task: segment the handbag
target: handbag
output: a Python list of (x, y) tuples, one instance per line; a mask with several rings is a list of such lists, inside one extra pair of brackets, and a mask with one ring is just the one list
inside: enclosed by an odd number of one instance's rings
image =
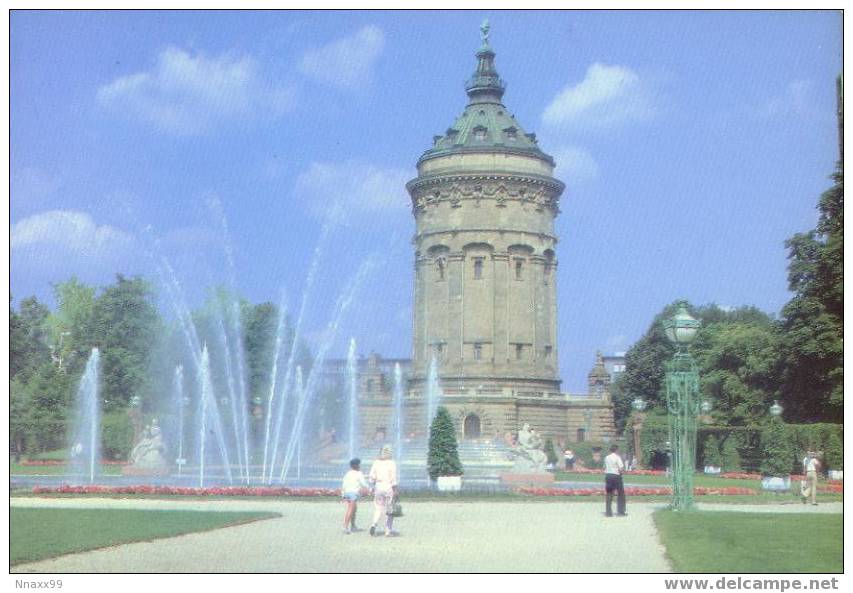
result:
[(388, 507), (386, 512), (388, 516), (395, 517), (403, 517), (403, 509), (401, 504), (397, 498), (395, 498)]

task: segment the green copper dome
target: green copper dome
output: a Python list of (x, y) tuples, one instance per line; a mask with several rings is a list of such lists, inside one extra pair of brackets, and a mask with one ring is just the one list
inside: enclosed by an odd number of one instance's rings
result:
[(455, 153), (474, 152), (503, 152), (532, 155), (555, 165), (552, 157), (544, 153), (538, 146), (535, 134), (526, 132), (502, 103), (502, 99), (506, 86), (495, 69), (494, 59), (495, 55), (488, 42), (488, 22), (481, 29), (483, 33), (483, 44), (476, 55), (478, 62), (477, 69), (465, 84), (469, 102), (461, 116), (441, 135), (435, 135), (433, 147), (424, 152), (420, 161)]

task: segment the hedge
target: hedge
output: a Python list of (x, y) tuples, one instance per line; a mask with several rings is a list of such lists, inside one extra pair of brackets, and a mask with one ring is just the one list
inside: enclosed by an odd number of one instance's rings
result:
[[(765, 456), (761, 446), (761, 434), (769, 422), (763, 426), (747, 427), (701, 426), (697, 435), (697, 470), (704, 469), (707, 444), (711, 436), (719, 443), (723, 470), (730, 472), (745, 471), (755, 473), (760, 472)], [(790, 473), (803, 473), (799, 463), (807, 450), (823, 451), (826, 469), (843, 469), (843, 425), (824, 423), (808, 424), (783, 424), (788, 444), (793, 453)], [(665, 449), (665, 444), (669, 439), (669, 429), (666, 415), (649, 412), (644, 423), (641, 434), (642, 466), (648, 467), (656, 454), (661, 454)], [(633, 449), (633, 424), (629, 422), (624, 436)]]

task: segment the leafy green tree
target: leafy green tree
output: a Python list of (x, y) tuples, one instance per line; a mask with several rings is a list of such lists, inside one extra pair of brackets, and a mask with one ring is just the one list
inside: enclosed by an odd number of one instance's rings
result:
[(722, 443), (722, 469), (727, 472), (737, 472), (742, 471), (742, 462), (740, 454), (738, 450), (738, 440), (732, 435), (728, 435)]
[(698, 363), (702, 393), (715, 405), (714, 414), (716, 421), (723, 425), (754, 425), (763, 419), (776, 394), (778, 371), (778, 334), (770, 323), (742, 323), (722, 321), (703, 328), (696, 340), (694, 351)]
[(715, 435), (711, 434), (704, 442), (703, 460), (703, 466), (722, 467), (723, 465), (720, 443), (719, 439)]
[(18, 313), (10, 307), (10, 345), (9, 360), (10, 378), (20, 377), (25, 380), (39, 367), (45, 363), (49, 363), (51, 359), (50, 343), (47, 322), (50, 313), (48, 308), (38, 301), (36, 297), (30, 297), (21, 301)]
[(127, 413), (123, 411), (116, 411), (104, 415), (102, 419), (102, 432), (101, 437), (103, 454), (105, 458), (115, 460), (127, 460), (133, 445), (133, 427), (130, 419)]
[[(256, 305), (245, 304), (243, 308), (243, 317), (244, 339), (249, 387), (252, 397), (259, 396), (265, 401), (268, 396), (269, 384), (269, 372), (274, 354), (275, 337), (278, 321), (278, 308), (273, 303), (267, 302)], [(285, 340), (288, 345), (291, 340)]]
[(844, 456), (843, 444), (840, 436), (835, 430), (829, 435), (825, 449), (825, 458), (827, 469), (836, 470), (843, 470), (843, 454)]
[(790, 475), (794, 459), (794, 453), (785, 424), (780, 418), (773, 418), (761, 432), (761, 448), (763, 455), (760, 467), (762, 474), (770, 476), (785, 476)]
[(47, 322), (50, 332), (51, 342), (54, 346), (53, 350), (54, 360), (60, 369), (71, 369), (72, 374), (80, 371), (85, 364), (92, 347), (92, 325), (95, 300), (95, 289), (79, 282), (73, 276), (70, 280), (54, 285), (54, 294), (58, 305), (57, 310), (48, 317)]
[(464, 473), (459, 456), (455, 430), (452, 419), (446, 407), (440, 406), (432, 423), (430, 429), (428, 456), (428, 473), (431, 479), (435, 480), (440, 476), (460, 476)]
[(152, 303), (153, 293), (148, 283), (140, 277), (128, 279), (119, 273), (116, 283), (104, 289), (95, 302), (92, 313), (92, 343), (101, 349), (101, 380), (103, 397), (107, 411), (125, 407), (134, 395), (144, 398), (150, 387), (150, 358), (161, 330), (159, 314)]
[(821, 196), (818, 206), (819, 218), (815, 229), (805, 233), (798, 233), (785, 243), (789, 253), (788, 281), (790, 290), (796, 294), (783, 308), (781, 328), (783, 337), (781, 355), (784, 371), (782, 376), (781, 397), (786, 409), (786, 417), (806, 422), (815, 421), (843, 422), (843, 162), (839, 161), (832, 177), (834, 185)]

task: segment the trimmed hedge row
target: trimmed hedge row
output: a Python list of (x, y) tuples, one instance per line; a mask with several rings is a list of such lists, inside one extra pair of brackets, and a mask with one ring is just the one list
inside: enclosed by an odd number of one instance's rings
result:
[[(768, 467), (769, 456), (762, 444), (762, 435), (768, 438), (766, 432), (772, 424), (768, 421), (764, 426), (744, 427), (700, 426), (697, 436), (697, 470), (707, 465), (719, 466), (726, 472), (760, 472)], [(843, 425), (823, 423), (805, 424), (782, 424), (779, 431), (785, 441), (774, 447), (776, 459), (783, 459), (770, 463), (785, 465), (783, 461), (787, 460), (790, 466), (790, 473), (798, 474), (802, 471), (800, 465), (802, 457), (807, 450), (814, 450), (823, 452), (825, 469), (843, 470)], [(643, 467), (655, 466), (666, 467), (665, 443), (669, 440), (669, 431), (666, 416), (657, 414), (649, 414), (643, 425), (640, 444)], [(626, 428), (626, 436), (630, 449), (633, 449), (633, 424), (629, 422)]]

